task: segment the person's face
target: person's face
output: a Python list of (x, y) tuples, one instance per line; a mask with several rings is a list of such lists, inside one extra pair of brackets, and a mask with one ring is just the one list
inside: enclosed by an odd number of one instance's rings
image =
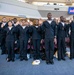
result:
[(38, 24), (39, 23), (40, 26), (43, 22), (42, 20), (39, 20)]
[(29, 23), (27, 22), (25, 22), (25, 26), (29, 26)]
[(38, 20), (36, 20), (36, 25), (38, 25)]
[(73, 15), (73, 19), (74, 21), (74, 17)]
[(64, 17), (62, 17), (64, 16), (60, 17), (60, 21), (64, 22)]
[(15, 24), (17, 21), (17, 19), (12, 20), (14, 21)]
[(64, 22), (66, 22), (66, 18), (64, 18)]
[(52, 14), (48, 14), (47, 16), (50, 21), (52, 18)]
[(8, 26), (11, 27), (12, 26), (12, 22), (8, 22)]
[(23, 27), (24, 25), (25, 27), (25, 21), (24, 20), (21, 22)]
[(5, 22), (7, 21), (6, 18), (3, 18), (2, 21)]

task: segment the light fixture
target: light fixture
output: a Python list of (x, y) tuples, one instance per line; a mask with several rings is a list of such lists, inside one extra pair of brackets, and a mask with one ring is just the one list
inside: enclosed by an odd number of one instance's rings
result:
[(25, 0), (19, 0), (17, 1), (25, 2)]

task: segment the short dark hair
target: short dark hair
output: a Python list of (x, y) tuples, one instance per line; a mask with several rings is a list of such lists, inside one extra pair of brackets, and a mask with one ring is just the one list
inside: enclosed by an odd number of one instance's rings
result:
[(5, 18), (7, 17), (4, 17), (1, 19)]
[(50, 11), (47, 15), (51, 14)]
[(14, 19), (17, 20), (17, 18), (13, 18), (14, 21)]
[(11, 22), (12, 24), (12, 20), (9, 20), (8, 23)]
[(74, 14), (73, 17), (74, 19)]
[(63, 16), (60, 16), (61, 19)]
[(52, 14), (50, 12), (47, 14)]
[(19, 20), (22, 22), (23, 21), (27, 21), (24, 19)]

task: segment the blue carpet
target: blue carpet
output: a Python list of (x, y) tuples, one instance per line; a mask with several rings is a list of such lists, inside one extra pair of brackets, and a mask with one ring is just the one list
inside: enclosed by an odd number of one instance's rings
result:
[(31, 64), (33, 60), (31, 59), (30, 59), (27, 61), (23, 60), (25, 61), (21, 61), (18, 59), (18, 55), (15, 62), (7, 62), (6, 59), (7, 55), (0, 55), (0, 75), (74, 75), (74, 60), (68, 60), (70, 59), (66, 57), (66, 61), (57, 61), (56, 57), (55, 59), (54, 57), (54, 65), (47, 65), (44, 60), (43, 62), (42, 59), (40, 65), (36, 66), (34, 66)]

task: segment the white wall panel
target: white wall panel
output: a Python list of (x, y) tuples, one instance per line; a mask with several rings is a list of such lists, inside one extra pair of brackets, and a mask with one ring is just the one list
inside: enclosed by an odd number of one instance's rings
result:
[[(32, 18), (35, 17), (41, 17), (37, 9), (35, 8), (37, 7), (33, 8), (32, 7), (30, 8), (29, 6), (25, 7), (25, 6), (15, 5), (15, 2), (14, 4), (6, 3), (8, 2), (4, 3), (6, 2), (0, 2), (0, 12), (4, 12), (8, 13), (15, 14), (23, 16), (31, 16)], [(23, 4), (25, 5), (25, 3)], [(21, 2), (21, 4), (22, 4), (22, 3)]]

